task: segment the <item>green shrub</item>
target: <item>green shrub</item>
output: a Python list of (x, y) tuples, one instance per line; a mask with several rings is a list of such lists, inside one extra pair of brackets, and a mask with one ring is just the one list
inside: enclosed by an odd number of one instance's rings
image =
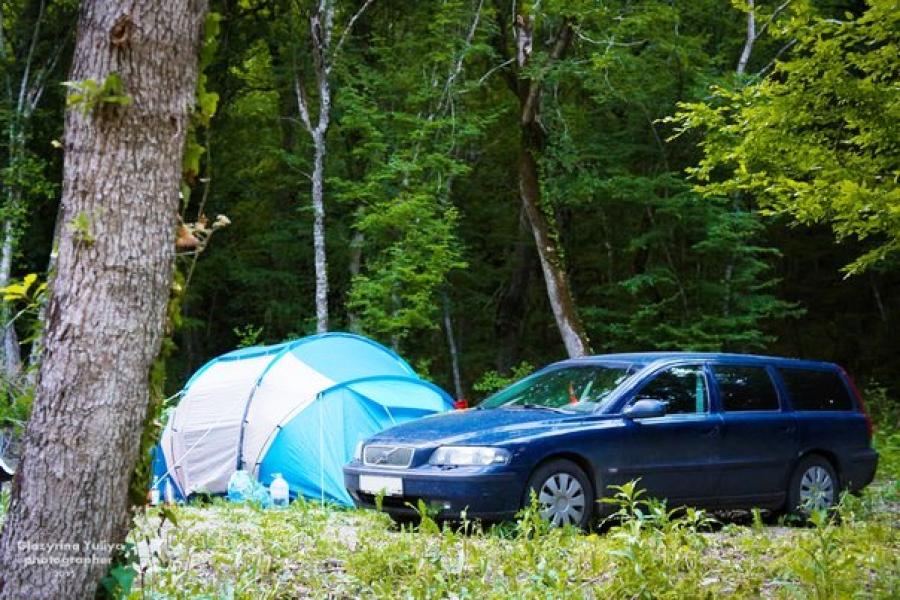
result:
[(861, 393), (864, 399), (866, 409), (872, 419), (876, 429), (894, 431), (900, 428), (900, 405), (887, 388), (875, 382), (870, 382)]
[(877, 475), (879, 479), (888, 479), (896, 481), (900, 478), (900, 431), (880, 429), (876, 431), (873, 441), (875, 447), (879, 454), (879, 462)]

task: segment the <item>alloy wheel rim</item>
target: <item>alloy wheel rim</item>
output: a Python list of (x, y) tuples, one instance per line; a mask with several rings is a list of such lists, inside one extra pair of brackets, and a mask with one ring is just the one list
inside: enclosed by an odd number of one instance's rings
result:
[(541, 486), (538, 495), (541, 517), (550, 522), (552, 526), (561, 527), (567, 525), (579, 525), (585, 513), (585, 497), (584, 490), (578, 479), (567, 473), (556, 473), (547, 478)]
[(802, 507), (813, 509), (820, 509), (830, 507), (834, 501), (834, 483), (832, 477), (825, 468), (818, 466), (813, 466), (805, 471), (800, 481), (800, 499)]

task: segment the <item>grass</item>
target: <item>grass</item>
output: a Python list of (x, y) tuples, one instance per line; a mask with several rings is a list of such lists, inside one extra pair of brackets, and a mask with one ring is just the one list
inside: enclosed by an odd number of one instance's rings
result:
[[(814, 514), (810, 526), (765, 526), (757, 512), (742, 521), (718, 522), (702, 511), (688, 510), (676, 517), (662, 503), (645, 499), (635, 485), (622, 486), (616, 498), (620, 519), (603, 533), (583, 534), (573, 529), (551, 530), (529, 509), (514, 523), (482, 531), (477, 524), (441, 527), (426, 517), (418, 527), (396, 530), (386, 515), (370, 511), (347, 510), (300, 501), (281, 511), (216, 501), (208, 505), (142, 511), (129, 538), (140, 557), (127, 574), (121, 568), (112, 574), (131, 588), (120, 596), (132, 598), (357, 598), (722, 598), (900, 598), (900, 434), (879, 434), (875, 441), (882, 455), (878, 480), (860, 496), (846, 496), (832, 514)], [(9, 496), (0, 494), (0, 523)]]
[(721, 596), (827, 598), (873, 597), (892, 598), (900, 597), (900, 539), (898, 535), (896, 487), (881, 486), (861, 497), (844, 500), (835, 518), (815, 514), (813, 527), (765, 527), (759, 522), (713, 528), (701, 511), (690, 511), (685, 518), (674, 519), (661, 504), (637, 502), (625, 520), (602, 534), (583, 535), (573, 530), (550, 530), (528, 510), (515, 527), (466, 532), (425, 521), (419, 528), (394, 532), (386, 516), (372, 512), (346, 511), (298, 502), (283, 512), (217, 503), (207, 507), (188, 507), (177, 510), (178, 526), (167, 526), (158, 534), (159, 515), (151, 510), (139, 520), (134, 539), (152, 540), (154, 550), (142, 549), (144, 569), (130, 597), (287, 598), (294, 597), (615, 598), (715, 598)]
[(166, 522), (155, 509), (139, 516), (132, 538), (142, 554), (141, 568), (129, 597), (173, 598), (182, 597), (232, 598), (355, 597), (392, 598), (715, 598), (727, 595), (748, 598), (900, 598), (900, 488), (897, 475), (900, 435), (880, 435), (877, 442), (885, 458), (879, 480), (859, 497), (846, 496), (832, 514), (815, 514), (809, 527), (764, 526), (757, 512), (746, 524), (718, 523), (703, 511), (689, 510), (677, 519), (662, 503), (644, 499), (634, 484), (621, 487), (616, 499), (621, 519), (604, 533), (582, 534), (572, 529), (551, 530), (529, 509), (516, 523), (483, 531), (475, 524), (442, 528), (426, 517), (418, 527), (396, 530), (384, 514), (335, 508), (300, 501), (281, 511), (217, 502), (204, 507), (180, 507), (172, 512), (178, 526)]

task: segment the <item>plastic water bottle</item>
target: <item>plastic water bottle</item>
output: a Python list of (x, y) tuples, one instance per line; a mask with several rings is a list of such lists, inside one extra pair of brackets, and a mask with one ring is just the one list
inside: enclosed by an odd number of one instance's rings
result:
[(279, 472), (273, 475), (273, 480), (269, 488), (273, 505), (277, 508), (287, 507), (289, 500), (289, 485)]
[(230, 501), (235, 502), (244, 502), (252, 499), (254, 485), (255, 481), (246, 470), (237, 470), (230, 477), (227, 488), (227, 496)]
[(150, 505), (155, 506), (159, 505), (160, 501), (160, 494), (159, 485), (158, 483), (152, 487), (150, 491)]

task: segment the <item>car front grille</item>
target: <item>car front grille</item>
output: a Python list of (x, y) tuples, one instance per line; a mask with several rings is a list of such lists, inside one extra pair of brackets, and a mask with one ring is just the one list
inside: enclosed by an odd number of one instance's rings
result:
[(413, 448), (401, 446), (377, 445), (369, 445), (364, 448), (363, 457), (363, 464), (370, 466), (374, 466), (398, 468), (405, 468), (410, 466), (413, 456)]

